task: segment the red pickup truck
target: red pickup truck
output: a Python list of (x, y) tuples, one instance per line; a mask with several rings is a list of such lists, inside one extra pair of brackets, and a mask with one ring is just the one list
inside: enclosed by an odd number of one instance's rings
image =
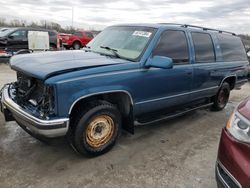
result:
[(85, 46), (86, 46), (86, 44), (94, 38), (93, 34), (91, 32), (85, 31), (78, 31), (73, 34), (67, 34), (61, 33), (60, 35), (62, 39), (63, 46), (67, 49), (73, 48), (74, 49), (79, 49)]

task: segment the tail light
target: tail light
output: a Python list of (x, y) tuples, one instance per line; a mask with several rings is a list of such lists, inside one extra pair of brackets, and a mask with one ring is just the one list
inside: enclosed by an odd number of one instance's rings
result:
[(0, 56), (7, 56), (8, 55), (6, 51), (2, 49), (0, 49)]
[(60, 47), (60, 40), (61, 38), (59, 34), (57, 32), (57, 49), (60, 49), (61, 45)]
[(0, 53), (6, 53), (6, 51), (2, 49), (0, 49)]

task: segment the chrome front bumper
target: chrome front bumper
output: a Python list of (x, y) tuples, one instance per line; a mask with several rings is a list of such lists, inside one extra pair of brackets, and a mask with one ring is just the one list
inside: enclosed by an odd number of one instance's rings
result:
[(1, 104), (1, 111), (4, 112), (8, 111), (13, 117), (20, 126), (25, 128), (34, 134), (43, 136), (51, 138), (54, 137), (58, 137), (66, 135), (67, 132), (69, 127), (69, 120), (68, 118), (64, 118), (49, 120), (43, 120), (36, 117), (32, 115), (23, 109), (23, 108), (13, 101), (9, 94), (9, 86), (5, 86), (2, 90), (2, 93), (0, 93), (1, 97), (0, 96), (1, 101), (0, 106)]

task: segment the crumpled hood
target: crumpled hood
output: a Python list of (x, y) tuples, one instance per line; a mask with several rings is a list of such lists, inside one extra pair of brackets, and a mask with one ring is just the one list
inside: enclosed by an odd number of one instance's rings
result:
[(51, 76), (73, 71), (86, 69), (96, 67), (130, 62), (131, 61), (124, 60), (102, 55), (96, 53), (90, 52), (86, 52), (82, 50), (78, 50), (76, 51), (71, 51), (49, 52), (35, 53), (31, 54), (19, 55), (13, 56), (10, 61), (11, 68), (19, 72), (21, 72), (28, 76), (40, 79), (40, 80), (44, 80)]

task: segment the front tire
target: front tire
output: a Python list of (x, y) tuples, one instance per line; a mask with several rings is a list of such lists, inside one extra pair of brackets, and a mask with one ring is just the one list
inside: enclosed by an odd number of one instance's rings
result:
[(214, 98), (214, 103), (212, 107), (212, 109), (216, 111), (220, 111), (224, 109), (228, 102), (230, 94), (230, 85), (226, 82), (224, 82), (218, 92)]
[(107, 152), (114, 146), (119, 135), (121, 130), (121, 117), (120, 113), (116, 107), (112, 104), (108, 102), (104, 101), (96, 101), (85, 105), (89, 107), (85, 108), (80, 108), (75, 118), (76, 118), (72, 129), (71, 144), (75, 150), (77, 150), (81, 154), (87, 154), (93, 156), (97, 156), (103, 154)]

